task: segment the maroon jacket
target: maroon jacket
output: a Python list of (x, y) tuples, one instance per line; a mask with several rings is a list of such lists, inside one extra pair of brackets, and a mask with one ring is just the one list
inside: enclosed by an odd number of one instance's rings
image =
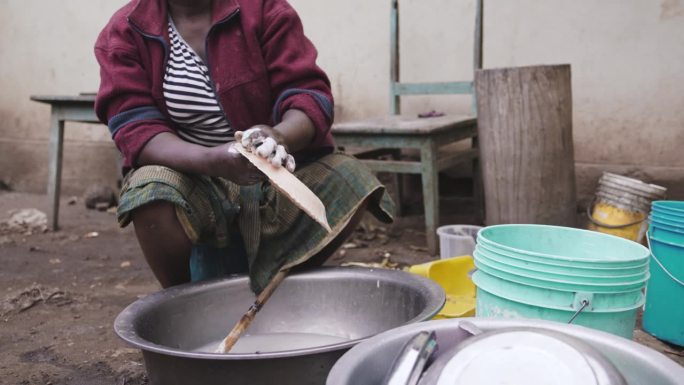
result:
[[(298, 109), (307, 114), (316, 127), (316, 135), (308, 148), (295, 155), (300, 158), (306, 154), (330, 151), (334, 145), (330, 129), (333, 118), (333, 101), (327, 76), (316, 64), (317, 51), (304, 34), (301, 22), (294, 9), (284, 0), (213, 0), (212, 25), (206, 41), (207, 63), (214, 85), (215, 92), (230, 124), (235, 130), (244, 130), (256, 124), (277, 124), (284, 112), (290, 109)], [(95, 46), (95, 54), (101, 69), (101, 82), (95, 105), (98, 118), (108, 125), (116, 145), (124, 157), (124, 170), (134, 167), (140, 151), (152, 137), (163, 132), (174, 132), (174, 125), (169, 117), (163, 96), (162, 85), (169, 48), (167, 8), (166, 0), (133, 0), (114, 14), (109, 23), (100, 34)]]

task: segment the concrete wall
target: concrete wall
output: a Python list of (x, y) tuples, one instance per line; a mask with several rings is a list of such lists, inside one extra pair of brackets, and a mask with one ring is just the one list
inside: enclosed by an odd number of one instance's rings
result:
[[(0, 179), (18, 191), (46, 191), (48, 161), (49, 107), (30, 101), (29, 96), (37, 94), (75, 94), (96, 91), (99, 83), (99, 74), (92, 47), (98, 33), (110, 16), (124, 2), (107, 0), (74, 0), (56, 1), (34, 0), (1, 0), (0, 5), (0, 122)], [(116, 152), (104, 126), (72, 123), (66, 126), (63, 177), (63, 191), (67, 193), (80, 193), (92, 183), (101, 182), (115, 186), (118, 172), (116, 168)]]
[[(684, 0), (546, 0), (485, 0), (485, 68), (560, 63), (573, 64), (574, 131), (579, 190), (584, 197), (591, 193), (601, 169), (627, 173), (674, 187), (675, 196), (684, 197), (684, 190), (676, 186), (684, 179), (684, 159), (677, 150), (684, 144), (684, 70)], [(0, 178), (19, 190), (44, 191), (47, 169), (46, 149), (48, 108), (27, 100), (30, 94), (70, 94), (97, 90), (98, 74), (91, 47), (97, 34), (111, 13), (125, 1), (85, 0), (47, 1), (31, 0), (5, 0), (0, 3), (0, 85)], [(328, 71), (335, 90), (338, 120), (348, 120), (387, 112), (389, 0), (352, 0), (337, 2), (330, 0), (291, 0), (304, 20), (306, 31), (320, 50), (320, 65)], [(402, 77), (407, 80), (440, 80), (471, 79), (474, 0), (402, 0)], [(103, 126), (74, 125), (67, 127), (64, 173), (64, 190), (78, 193), (88, 184), (100, 180), (113, 184), (116, 178), (115, 153)], [(467, 113), (470, 99), (461, 96), (449, 97), (412, 97), (403, 105), (406, 113), (432, 109)]]

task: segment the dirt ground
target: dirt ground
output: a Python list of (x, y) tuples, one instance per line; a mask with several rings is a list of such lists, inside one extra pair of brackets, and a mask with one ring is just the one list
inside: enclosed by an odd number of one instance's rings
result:
[[(118, 229), (114, 214), (85, 209), (82, 199), (68, 205), (69, 197), (64, 197), (61, 207), (60, 220), (61, 229), (57, 232), (9, 233), (0, 231), (0, 384), (81, 385), (139, 385), (147, 383), (140, 353), (128, 347), (116, 337), (112, 329), (113, 320), (123, 308), (140, 297), (160, 289), (144, 262), (132, 229)], [(364, 262), (381, 262), (385, 257), (402, 266), (431, 260), (426, 251), (421, 216), (403, 218), (390, 228), (368, 221), (358, 230), (345, 249), (339, 251), (328, 263), (337, 264), (353, 261)], [(30, 208), (47, 211), (47, 196), (6, 192), (0, 192), (0, 221), (9, 217), (8, 210)], [(638, 329), (635, 334), (637, 342), (653, 347), (684, 366), (684, 350), (658, 341)], [(453, 220), (463, 220), (457, 216)]]

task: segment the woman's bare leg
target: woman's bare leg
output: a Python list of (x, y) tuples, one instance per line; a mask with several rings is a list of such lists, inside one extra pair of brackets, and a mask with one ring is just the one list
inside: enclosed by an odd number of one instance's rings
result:
[(164, 288), (188, 282), (190, 281), (190, 273), (189, 262), (192, 244), (177, 218), (174, 204), (164, 201), (155, 201), (138, 208), (133, 212), (133, 222), (138, 240), (146, 260), (157, 279)]

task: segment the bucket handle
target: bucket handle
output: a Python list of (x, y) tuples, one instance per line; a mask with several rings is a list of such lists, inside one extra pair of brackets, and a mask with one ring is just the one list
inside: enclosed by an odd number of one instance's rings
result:
[(573, 322), (588, 305), (589, 307), (590, 301), (585, 299), (581, 301), (581, 306), (570, 319), (567, 323), (570, 324), (574, 323)]
[(624, 228), (638, 224), (642, 223), (646, 218), (629, 223), (625, 224), (617, 225), (611, 225), (603, 223), (593, 218), (592, 213), (593, 208), (596, 202), (596, 199), (593, 199), (587, 207), (587, 214), (588, 220), (592, 223), (597, 226), (606, 228), (611, 229), (619, 229)]
[(684, 282), (683, 282), (673, 275), (659, 260), (652, 251), (650, 237), (650, 232), (648, 232), (646, 237), (650, 253), (652, 258), (658, 265), (672, 280), (681, 285), (684, 286)]

